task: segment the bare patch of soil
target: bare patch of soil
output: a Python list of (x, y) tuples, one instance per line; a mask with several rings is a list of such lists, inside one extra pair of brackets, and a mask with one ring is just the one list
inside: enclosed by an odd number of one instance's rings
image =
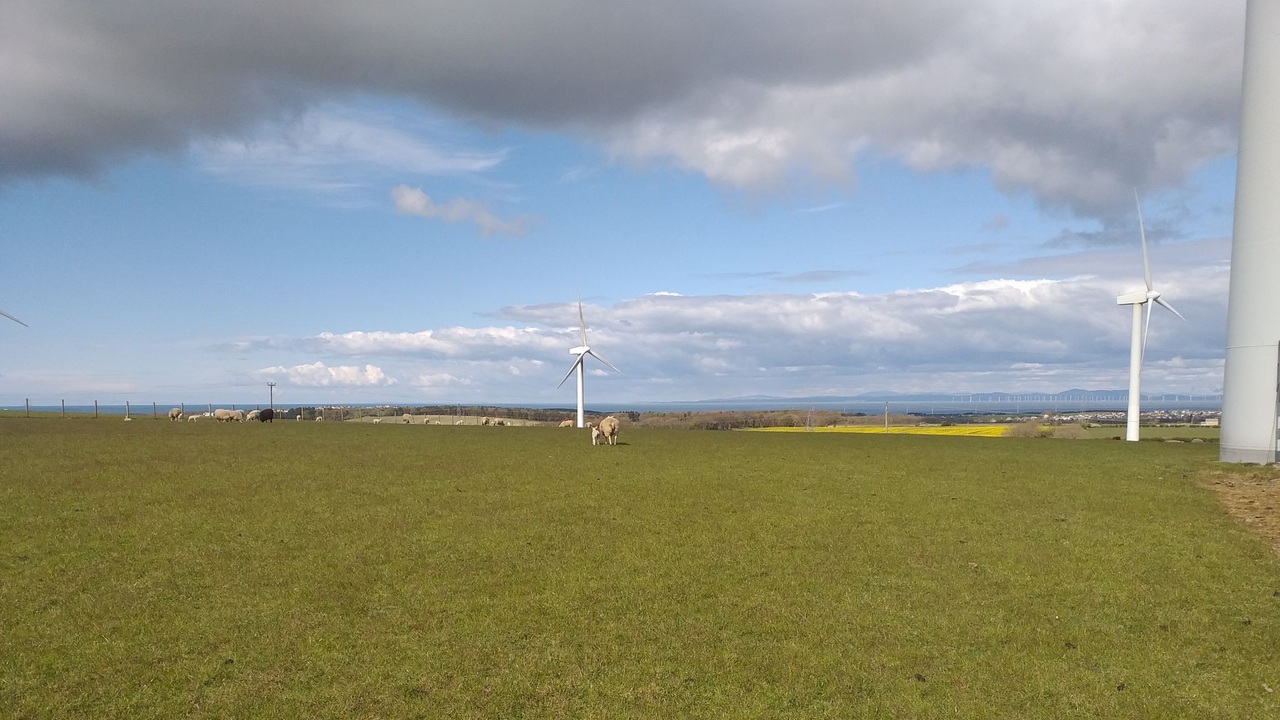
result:
[(1203, 484), (1216, 492), (1228, 512), (1266, 540), (1275, 552), (1280, 556), (1280, 468), (1273, 465), (1207, 469), (1199, 478)]

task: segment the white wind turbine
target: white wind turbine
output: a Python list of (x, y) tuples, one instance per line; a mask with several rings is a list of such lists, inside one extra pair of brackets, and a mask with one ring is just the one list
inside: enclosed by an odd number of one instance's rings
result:
[(29, 327), (22, 321), (10, 314), (0, 309), (0, 314), (24, 326), (25, 327)]
[[(1128, 293), (1117, 298), (1117, 305), (1132, 305), (1132, 325), (1129, 386), (1126, 431), (1126, 441), (1139, 441), (1140, 399), (1140, 375), (1153, 304), (1159, 304), (1181, 319), (1186, 320), (1179, 312), (1161, 298), (1161, 293), (1153, 288), (1149, 266), (1145, 232), (1140, 202), (1135, 188), (1135, 200), (1137, 204), (1142, 252), (1145, 290)], [(1143, 305), (1146, 311), (1144, 320)]]
[(586, 355), (590, 355), (620, 374), (619, 370), (602, 357), (591, 350), (587, 343), (585, 323), (580, 297), (578, 303), (581, 339), (581, 345), (569, 349), (569, 353), (576, 356), (576, 359), (568, 372), (556, 388), (559, 388), (576, 370), (577, 376), (577, 428), (584, 428), (584, 363)]

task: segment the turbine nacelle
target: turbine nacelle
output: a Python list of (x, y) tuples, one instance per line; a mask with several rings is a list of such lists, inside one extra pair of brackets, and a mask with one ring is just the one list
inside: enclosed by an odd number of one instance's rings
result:
[(585, 345), (574, 347), (568, 350), (569, 354), (576, 355), (580, 356), (585, 354), (590, 353), (590, 348)]

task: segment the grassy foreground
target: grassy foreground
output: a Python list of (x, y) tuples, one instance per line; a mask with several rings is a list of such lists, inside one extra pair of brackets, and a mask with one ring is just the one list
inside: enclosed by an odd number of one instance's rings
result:
[(1280, 715), (1280, 561), (1194, 480), (1217, 459), (1215, 446), (805, 433), (632, 431), (618, 447), (593, 447), (581, 431), (535, 428), (437, 427), (318, 423), (231, 426), (194, 423), (0, 419), (0, 709), (18, 718), (331, 717), (525, 718), (1120, 717), (1256, 718)]

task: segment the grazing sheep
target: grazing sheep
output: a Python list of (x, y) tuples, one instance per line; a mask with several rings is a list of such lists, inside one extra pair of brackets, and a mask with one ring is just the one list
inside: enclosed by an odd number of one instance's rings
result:
[(173, 408), (169, 411), (168, 416), (170, 421), (181, 421), (184, 416), (182, 409), (178, 408)]
[(213, 411), (213, 418), (218, 422), (232, 422), (234, 418), (234, 414), (233, 411), (226, 409), (220, 408)]
[(302, 415), (301, 410), (298, 415), (294, 419), (299, 422), (303, 420), (303, 419)]
[(432, 423), (435, 425), (442, 425), (442, 423), (440, 420), (436, 420)]
[(240, 410), (231, 410), (231, 421), (236, 422), (244, 422), (245, 418), (245, 413)]
[(615, 416), (609, 416), (600, 421), (597, 427), (601, 435), (607, 440), (609, 445), (615, 445), (619, 431), (619, 422)]
[(575, 424), (574, 420), (570, 419), (566, 419), (559, 423), (558, 427), (563, 428), (572, 428)]
[(187, 422), (194, 422), (201, 419), (201, 418), (206, 417), (202, 414), (193, 414), (186, 417)]
[(275, 413), (272, 408), (268, 408), (262, 410), (259, 414), (258, 418), (260, 422), (272, 422), (272, 424)]
[(404, 413), (402, 417), (403, 423), (408, 424), (412, 424), (412, 415), (409, 413)]
[(485, 417), (483, 419), (481, 424), (484, 426), (488, 426), (491, 422), (489, 418)]
[(462, 420), (456, 420), (454, 424), (458, 426), (463, 425), (464, 425), (464, 421)]
[(324, 421), (324, 417), (322, 416), (317, 416), (315, 419), (316, 422), (322, 422)]
[(261, 410), (256, 409), (251, 411), (244, 415), (244, 421), (248, 422), (256, 420), (260, 417)]
[(376, 418), (372, 420), (373, 424), (381, 424), (382, 420), (382, 418)]

